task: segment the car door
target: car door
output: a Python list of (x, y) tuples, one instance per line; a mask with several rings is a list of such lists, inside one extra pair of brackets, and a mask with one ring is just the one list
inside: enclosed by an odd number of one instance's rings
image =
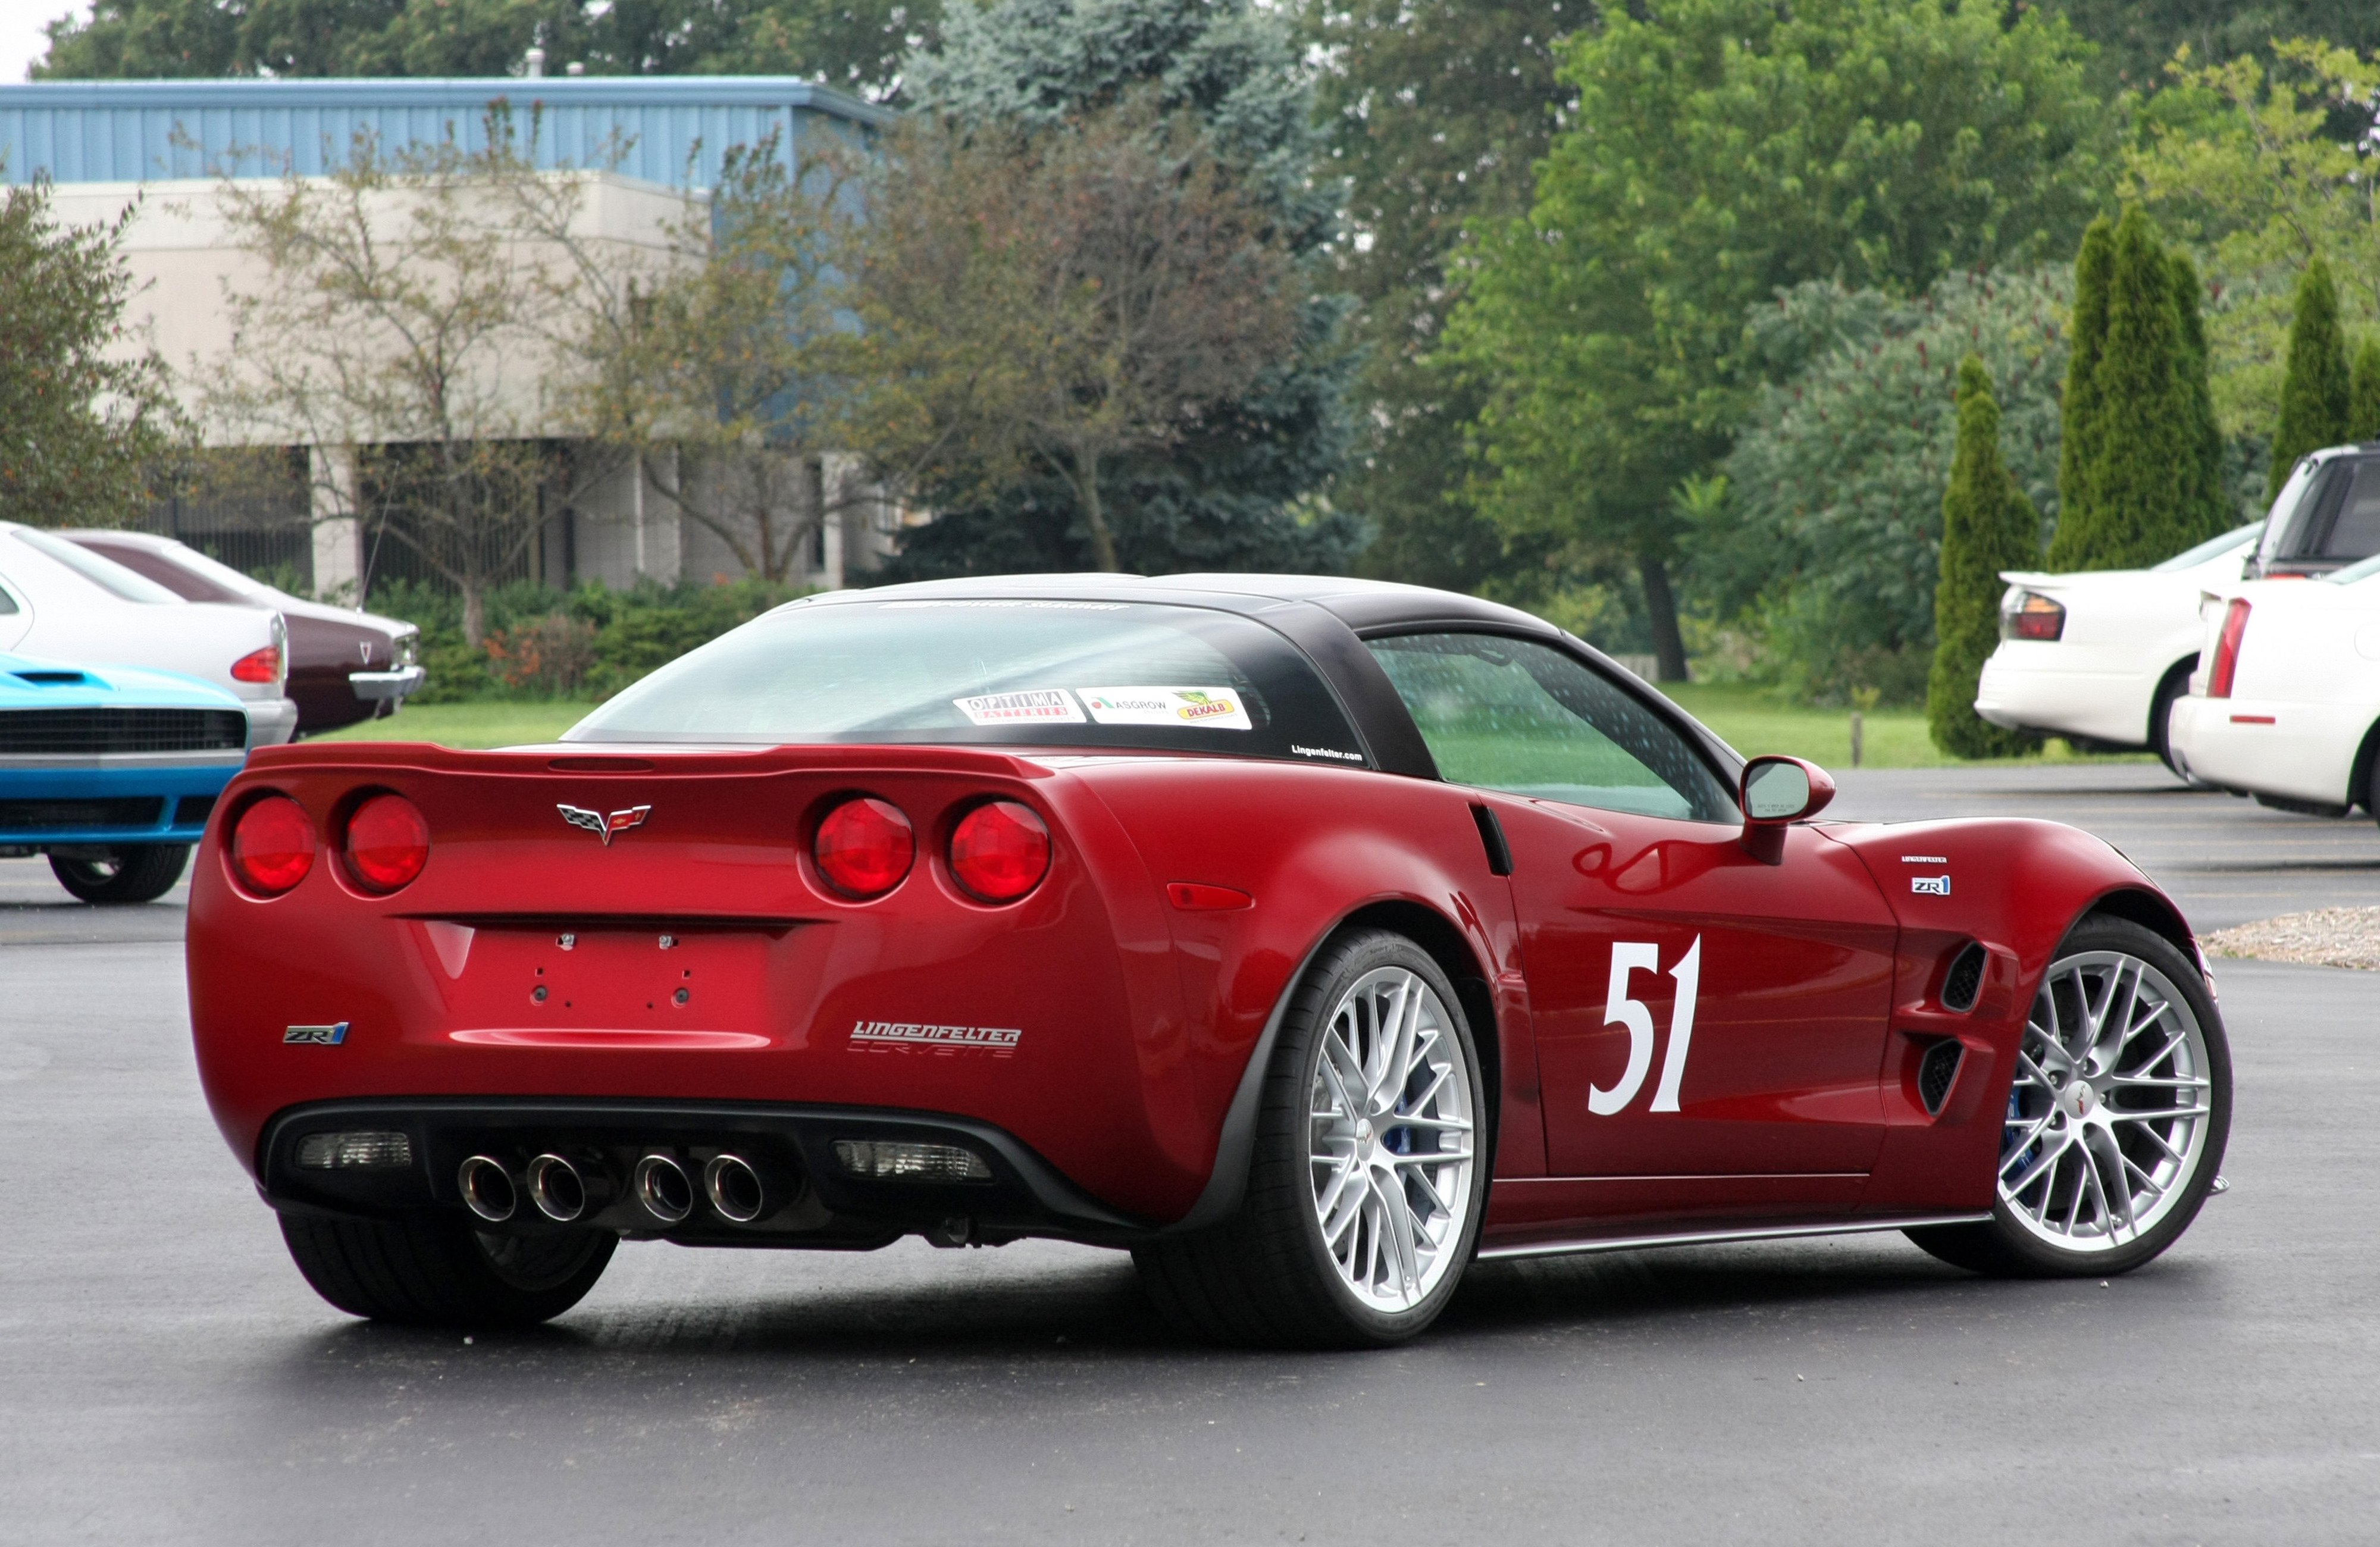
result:
[(1550, 1173), (1579, 1177), (1813, 1176), (1852, 1183), (1870, 1168), (1882, 1141), (1881, 1078), (1897, 925), (1875, 884), (1851, 851), (1806, 825), (1789, 829), (1781, 864), (1765, 864), (1743, 848), (1734, 797), (1681, 730), (1588, 663), (1547, 641), (1439, 630), (1366, 641), (1411, 711), (1445, 778), (1475, 788), (1504, 832), (1538, 1050)]

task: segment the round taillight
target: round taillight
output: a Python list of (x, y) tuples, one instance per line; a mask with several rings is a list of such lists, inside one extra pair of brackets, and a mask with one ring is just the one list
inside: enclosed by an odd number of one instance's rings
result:
[(832, 810), (819, 825), (812, 852), (819, 870), (835, 889), (856, 897), (871, 897), (890, 891), (905, 877), (915, 858), (914, 829), (908, 818), (895, 806), (878, 798), (863, 797), (847, 800)]
[(233, 826), (229, 842), (231, 864), (239, 880), (252, 891), (266, 896), (279, 895), (296, 886), (311, 870), (317, 846), (312, 823), (298, 802), (285, 796), (269, 795), (249, 805)]
[(956, 825), (949, 844), (952, 872), (966, 890), (983, 900), (998, 903), (1013, 901), (1030, 892), (1048, 872), (1051, 845), (1047, 826), (1031, 809), (1018, 802), (1001, 800), (977, 807)]
[(379, 794), (366, 800), (353, 812), (345, 828), (344, 853), (349, 874), (361, 888), (376, 893), (391, 893), (407, 884), (422, 871), (429, 851), (429, 834), (426, 821), (414, 803), (396, 794)]

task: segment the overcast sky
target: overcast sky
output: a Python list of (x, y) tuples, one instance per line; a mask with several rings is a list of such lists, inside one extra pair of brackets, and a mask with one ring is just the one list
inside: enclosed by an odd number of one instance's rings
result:
[(71, 11), (87, 15), (88, 6), (67, 4), (67, 0), (0, 0), (0, 83), (20, 83), (28, 79), (30, 65), (47, 52), (48, 43), (42, 29), (47, 21)]

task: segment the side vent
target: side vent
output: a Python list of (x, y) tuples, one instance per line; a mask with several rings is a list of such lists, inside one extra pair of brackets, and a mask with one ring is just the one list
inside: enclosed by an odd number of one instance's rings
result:
[(1929, 1115), (1938, 1115), (1946, 1103), (1963, 1061), (1964, 1045), (1954, 1040), (1943, 1040), (1927, 1048), (1922, 1058), (1918, 1073), (1918, 1089), (1921, 1100)]
[(1943, 1008), (1963, 1014), (1973, 1009), (1979, 996), (1988, 958), (1985, 948), (1979, 944), (1971, 942), (1953, 959), (1946, 974), (1939, 998)]

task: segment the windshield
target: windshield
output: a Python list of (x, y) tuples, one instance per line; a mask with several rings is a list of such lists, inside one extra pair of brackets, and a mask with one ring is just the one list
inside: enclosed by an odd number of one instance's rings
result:
[(1335, 699), (1303, 654), (1269, 628), (1235, 615), (1195, 607), (1102, 602), (955, 598), (790, 604), (725, 635), (627, 688), (565, 734), (565, 740), (791, 744), (872, 743), (1153, 749), (1361, 765), (1368, 761)]
[(40, 531), (19, 528), (14, 532), (20, 542), (121, 599), (145, 604), (179, 604), (183, 599), (152, 581), (71, 542)]
[(2153, 566), (2151, 572), (2168, 573), (2190, 569), (2226, 555), (2240, 552), (2254, 542), (2263, 531), (2264, 523), (2260, 521), (2235, 530), (2204, 542)]

